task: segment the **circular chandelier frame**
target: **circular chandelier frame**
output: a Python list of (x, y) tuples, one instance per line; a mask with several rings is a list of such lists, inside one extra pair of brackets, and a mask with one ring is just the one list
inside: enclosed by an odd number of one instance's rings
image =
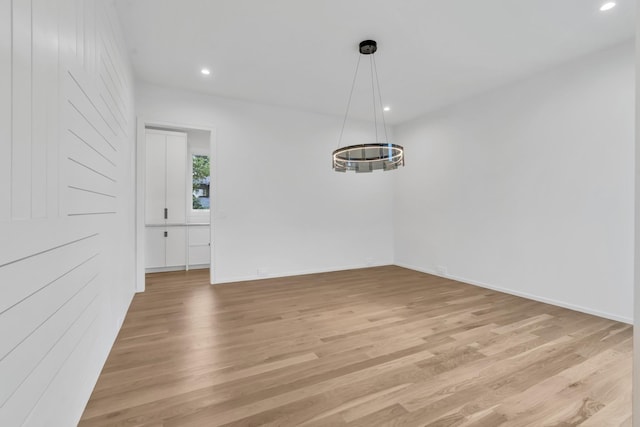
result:
[(333, 152), (333, 169), (339, 172), (354, 171), (357, 173), (372, 172), (375, 170), (384, 170), (382, 171), (395, 170), (400, 166), (404, 166), (404, 150), (402, 146), (396, 144), (386, 143), (372, 143), (355, 145), (339, 148)]

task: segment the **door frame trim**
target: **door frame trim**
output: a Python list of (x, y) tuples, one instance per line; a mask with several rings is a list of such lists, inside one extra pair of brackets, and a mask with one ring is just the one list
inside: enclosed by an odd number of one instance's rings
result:
[[(135, 261), (136, 275), (135, 280), (136, 292), (145, 292), (145, 257), (144, 248), (145, 214), (144, 210), (145, 182), (145, 127), (159, 127), (179, 131), (195, 130), (206, 131), (210, 132), (210, 173), (212, 183), (217, 183), (217, 144), (216, 137), (217, 133), (216, 126), (212, 124), (179, 123), (159, 117), (138, 116), (136, 120), (135, 184), (135, 249), (136, 257)], [(215, 230), (214, 221), (214, 211), (218, 209), (215, 202), (216, 187), (214, 184), (210, 191), (210, 197), (212, 209), (210, 209), (210, 240), (211, 244), (210, 257), (210, 284), (215, 284), (216, 264), (216, 257), (213, 243)]]

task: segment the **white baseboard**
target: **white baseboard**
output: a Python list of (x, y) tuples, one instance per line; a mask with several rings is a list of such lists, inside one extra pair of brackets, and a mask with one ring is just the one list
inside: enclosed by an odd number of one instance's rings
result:
[(186, 266), (181, 266), (167, 267), (147, 268), (145, 270), (145, 274), (151, 273), (172, 272), (180, 271), (184, 271), (186, 270)]
[(251, 276), (244, 276), (228, 277), (220, 279), (216, 279), (213, 285), (238, 282), (249, 281), (278, 278), (312, 274), (332, 272), (349, 270), (369, 268), (392, 265), (390, 262), (389, 263), (371, 264), (373, 265), (363, 264), (317, 269), (309, 269), (271, 274), (264, 276), (253, 275)]
[(394, 265), (416, 271), (465, 283), (476, 286), (493, 290), (500, 292), (533, 300), (593, 315), (611, 320), (622, 322), (628, 324), (633, 324), (633, 319), (627, 317), (614, 314), (565, 302), (523, 292), (513, 290), (497, 286), (466, 278), (450, 275), (444, 275), (440, 274), (435, 271), (407, 264), (395, 262)]

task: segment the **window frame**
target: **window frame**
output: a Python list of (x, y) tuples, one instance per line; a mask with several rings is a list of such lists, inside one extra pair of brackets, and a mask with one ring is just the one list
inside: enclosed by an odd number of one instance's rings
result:
[[(210, 214), (211, 208), (212, 197), (211, 196), (211, 158), (210, 154), (207, 150), (203, 149), (193, 148), (188, 149), (188, 175), (187, 184), (188, 188), (187, 195), (187, 202), (189, 209), (190, 215), (197, 215), (199, 214), (206, 215)], [(204, 156), (209, 157), (210, 167), (210, 183), (209, 198), (210, 204), (208, 209), (194, 209), (192, 197), (193, 197), (193, 156)]]

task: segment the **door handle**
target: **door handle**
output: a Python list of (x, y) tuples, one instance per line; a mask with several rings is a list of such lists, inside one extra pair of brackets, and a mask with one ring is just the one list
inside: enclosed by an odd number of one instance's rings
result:
[(168, 237), (168, 231), (164, 231), (164, 237)]
[(168, 219), (168, 208), (164, 208), (164, 219)]

